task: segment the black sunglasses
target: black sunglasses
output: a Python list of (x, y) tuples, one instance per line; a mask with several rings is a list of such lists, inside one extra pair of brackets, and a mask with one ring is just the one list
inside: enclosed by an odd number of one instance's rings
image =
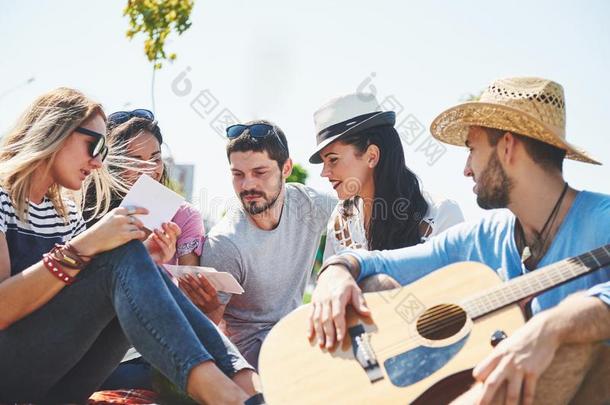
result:
[(253, 124), (251, 125), (238, 124), (227, 127), (226, 131), (228, 139), (233, 139), (238, 137), (242, 134), (247, 130), (249, 131), (249, 135), (253, 138), (265, 138), (270, 135), (275, 135), (275, 136), (283, 148), (287, 150), (287, 148), (284, 144), (281, 139), (272, 125), (266, 124)]
[(76, 132), (96, 138), (96, 142), (90, 144), (90, 149), (89, 151), (92, 158), (101, 157), (101, 161), (104, 161), (108, 154), (108, 148), (106, 145), (106, 139), (104, 135), (86, 128), (78, 127), (74, 129)]
[(146, 119), (152, 121), (155, 119), (154, 114), (150, 110), (144, 109), (136, 109), (132, 111), (120, 111), (112, 113), (108, 117), (108, 122), (109, 126), (114, 126), (122, 124), (130, 119), (134, 117)]

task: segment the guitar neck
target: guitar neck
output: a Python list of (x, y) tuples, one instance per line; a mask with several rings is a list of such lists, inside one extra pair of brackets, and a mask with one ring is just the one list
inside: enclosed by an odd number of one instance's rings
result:
[(462, 307), (467, 311), (471, 319), (475, 319), (517, 302), (525, 298), (547, 290), (610, 264), (610, 243), (594, 250), (581, 255), (563, 260), (536, 270), (470, 297), (461, 303)]

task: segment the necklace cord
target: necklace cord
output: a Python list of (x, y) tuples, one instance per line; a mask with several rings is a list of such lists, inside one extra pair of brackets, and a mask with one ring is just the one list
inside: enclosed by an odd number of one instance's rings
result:
[[(568, 183), (564, 181), (564, 187), (551, 212), (539, 234), (541, 241), (541, 254), (544, 250), (544, 247), (550, 234), (550, 231), (559, 211), (562, 202), (567, 192), (568, 187)], [(517, 228), (519, 236), (524, 246), (523, 252), (521, 260), (524, 264), (529, 259), (534, 256), (529, 247), (525, 235), (524, 230), (517, 218)]]

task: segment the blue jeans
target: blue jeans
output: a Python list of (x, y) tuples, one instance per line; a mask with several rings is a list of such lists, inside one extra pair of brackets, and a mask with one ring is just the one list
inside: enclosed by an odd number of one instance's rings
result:
[(128, 361), (121, 363), (103, 383), (100, 387), (100, 390), (134, 389), (140, 389), (153, 390), (153, 384), (152, 380), (153, 372), (149, 363), (141, 357), (139, 357)]
[(190, 369), (204, 361), (211, 360), (227, 375), (231, 376), (241, 369), (252, 369), (227, 338), (186, 298), (161, 269), (156, 266), (141, 242), (134, 241), (95, 257), (91, 264), (78, 275), (76, 283), (65, 288), (41, 308), (0, 332), (0, 400), (48, 403), (82, 403), (95, 391), (117, 366), (130, 345), (134, 346), (146, 359), (179, 387), (185, 390)]

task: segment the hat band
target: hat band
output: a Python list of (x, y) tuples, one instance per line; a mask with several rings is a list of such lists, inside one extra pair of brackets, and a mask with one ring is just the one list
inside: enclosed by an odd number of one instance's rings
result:
[(356, 116), (350, 119), (330, 126), (324, 129), (317, 134), (316, 138), (318, 145), (325, 140), (335, 136), (343, 133), (351, 128), (372, 117), (380, 113), (379, 111)]

